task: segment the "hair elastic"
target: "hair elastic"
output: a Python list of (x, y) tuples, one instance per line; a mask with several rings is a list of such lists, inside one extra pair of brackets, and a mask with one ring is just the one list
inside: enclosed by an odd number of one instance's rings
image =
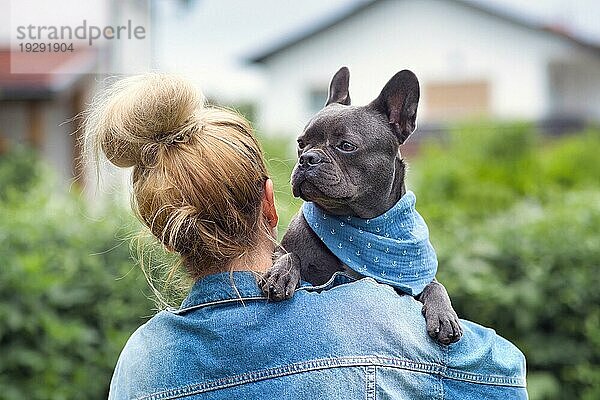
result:
[(163, 144), (170, 145), (174, 145), (178, 143), (185, 143), (189, 141), (192, 134), (203, 130), (204, 126), (199, 127), (197, 126), (193, 116), (191, 116), (179, 127), (175, 129), (165, 133), (158, 139), (158, 142)]

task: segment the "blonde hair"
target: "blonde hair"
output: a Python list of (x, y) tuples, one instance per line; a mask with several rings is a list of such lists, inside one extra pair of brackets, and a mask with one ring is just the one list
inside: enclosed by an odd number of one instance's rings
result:
[(187, 81), (176, 76), (155, 73), (120, 79), (95, 99), (87, 112), (85, 124), (85, 149), (96, 156), (103, 153), (110, 162), (119, 167), (133, 167), (133, 187), (132, 208), (139, 218), (159, 241), (169, 249), (179, 253), (191, 277), (195, 279), (209, 271), (223, 268), (227, 263), (249, 251), (256, 244), (262, 221), (261, 212), (264, 184), (268, 177), (261, 149), (247, 120), (234, 111), (206, 105), (202, 94)]

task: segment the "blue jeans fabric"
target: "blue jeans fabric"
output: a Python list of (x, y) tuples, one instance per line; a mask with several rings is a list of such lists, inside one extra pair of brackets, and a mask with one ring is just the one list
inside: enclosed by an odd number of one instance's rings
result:
[(419, 302), (369, 278), (354, 281), (339, 273), (327, 284), (320, 287), (303, 285), (291, 300), (275, 303), (266, 300), (257, 286), (254, 275), (250, 271), (209, 275), (197, 282), (180, 308), (159, 312), (131, 336), (120, 356), (111, 383), (109, 399), (269, 399), (525, 399), (525, 357), (516, 347), (491, 330), (468, 321), (461, 321), (465, 333), (460, 341), (449, 346), (439, 345), (428, 337)]

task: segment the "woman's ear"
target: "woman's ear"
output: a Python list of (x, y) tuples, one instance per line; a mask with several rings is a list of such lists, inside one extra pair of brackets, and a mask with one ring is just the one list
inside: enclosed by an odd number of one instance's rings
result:
[(262, 211), (269, 224), (273, 228), (277, 227), (278, 220), (278, 215), (275, 206), (274, 199), (274, 195), (273, 182), (270, 178), (266, 180), (264, 188), (264, 193), (262, 203)]

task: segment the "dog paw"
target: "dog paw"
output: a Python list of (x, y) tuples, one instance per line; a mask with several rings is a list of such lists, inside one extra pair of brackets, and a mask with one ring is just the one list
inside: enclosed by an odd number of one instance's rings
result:
[(261, 277), (260, 284), (261, 289), (266, 296), (271, 300), (279, 301), (291, 298), (300, 281), (300, 275), (299, 262), (293, 254), (287, 253), (275, 260), (271, 268)]
[(422, 310), (426, 320), (426, 326), (429, 336), (441, 344), (446, 345), (456, 342), (461, 338), (463, 333), (460, 324), (459, 319), (455, 311), (450, 307), (445, 307), (437, 308), (424, 305)]

